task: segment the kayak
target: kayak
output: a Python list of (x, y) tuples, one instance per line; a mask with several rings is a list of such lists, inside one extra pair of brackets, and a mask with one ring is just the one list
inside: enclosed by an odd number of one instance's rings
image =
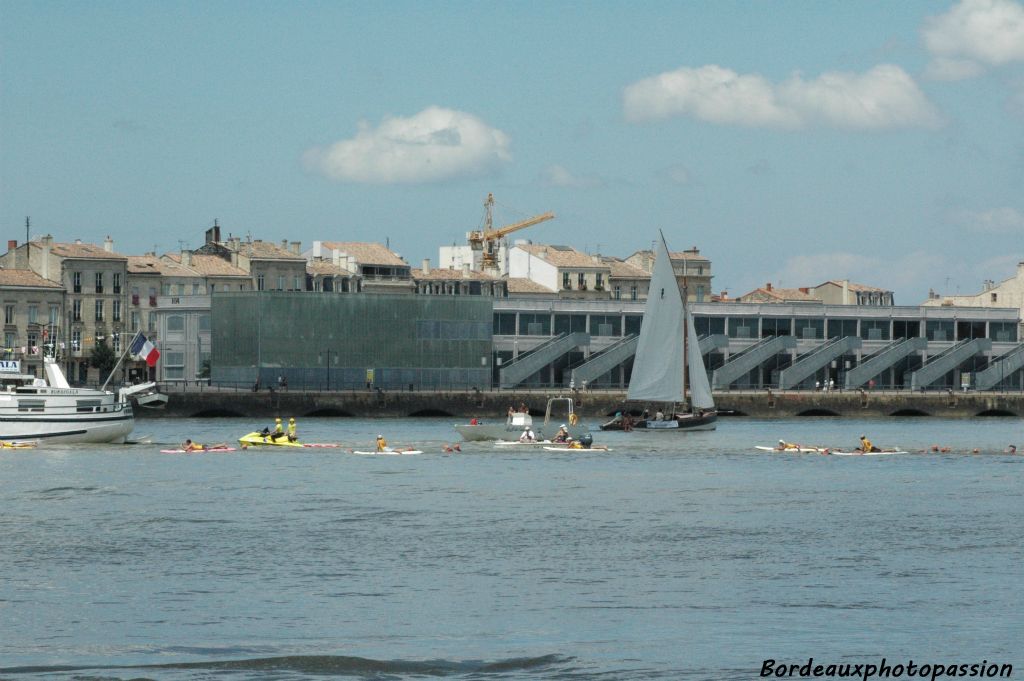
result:
[(544, 446), (544, 449), (548, 451), (595, 451), (593, 450), (602, 451), (613, 451), (604, 445), (593, 445), (589, 448), (579, 447), (580, 448), (565, 446)]
[(0, 448), (10, 449), (34, 448), (38, 443), (34, 440), (15, 440), (13, 441), (0, 441)]
[(513, 446), (530, 447), (535, 447), (556, 444), (549, 440), (525, 441), (509, 441), (499, 440), (494, 443), (496, 447), (509, 447)]
[(209, 452), (213, 453), (220, 452), (227, 452), (236, 451), (236, 448), (232, 447), (211, 447), (204, 449), (187, 450), (181, 449), (163, 449), (159, 451), (162, 453), (200, 453)]
[(885, 450), (877, 452), (866, 452), (854, 451), (850, 452), (831, 450), (827, 454), (838, 456), (876, 456), (883, 455), (906, 454), (910, 452), (901, 450)]
[(290, 441), (286, 436), (275, 439), (269, 435), (265, 436), (258, 432), (253, 432), (238, 438), (240, 444), (252, 446), (273, 446), (296, 447), (300, 448), (304, 446), (303, 443)]
[(827, 448), (813, 447), (804, 447), (779, 449), (775, 447), (761, 446), (755, 446), (755, 449), (763, 451), (770, 451), (782, 453), (828, 453), (832, 451)]
[(364, 455), (369, 456), (374, 455), (380, 456), (417, 455), (424, 453), (420, 450), (409, 449), (405, 450), (397, 450), (387, 449), (383, 451), (369, 451), (351, 450), (350, 453), (357, 455)]

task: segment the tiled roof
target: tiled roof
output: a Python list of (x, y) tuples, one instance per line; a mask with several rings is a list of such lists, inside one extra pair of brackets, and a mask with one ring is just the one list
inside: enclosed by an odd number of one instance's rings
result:
[(295, 253), (275, 243), (256, 239), (252, 241), (241, 241), (237, 243), (238, 247), (237, 252), (242, 255), (251, 259), (297, 260), (305, 260), (302, 256)]
[(740, 300), (744, 302), (751, 299), (755, 299), (766, 302), (821, 302), (821, 299), (798, 288), (778, 288), (772, 287), (771, 289), (765, 288), (758, 288), (740, 297)]
[(595, 261), (595, 257), (566, 246), (545, 245), (537, 244), (519, 244), (515, 246), (557, 267), (588, 268), (603, 269), (608, 266), (600, 261), (599, 256)]
[(371, 242), (325, 242), (321, 242), (323, 248), (339, 251), (343, 255), (347, 255), (353, 257), (359, 265), (374, 265), (407, 266), (406, 262), (384, 245)]
[(24, 287), (41, 288), (62, 289), (62, 285), (47, 280), (30, 270), (24, 269), (8, 269), (0, 268), (0, 286)]
[[(691, 251), (669, 251), (670, 260), (708, 260), (707, 257), (697, 252)], [(654, 253), (651, 249), (646, 249), (635, 252), (627, 257), (631, 258), (637, 256), (645, 257), (653, 261), (654, 257)]]
[(610, 278), (623, 279), (650, 279), (652, 275), (642, 269), (625, 262), (617, 258), (605, 257), (601, 259), (610, 269)]
[[(50, 246), (50, 252), (57, 256), (65, 258), (98, 259), (119, 260), (123, 260), (127, 257), (118, 253), (105, 250), (103, 247), (87, 243), (52, 243)], [(33, 242), (33, 246), (42, 248), (42, 242)]]
[(539, 293), (550, 294), (556, 294), (557, 292), (527, 278), (509, 277), (507, 281), (508, 294), (535, 294)]
[(144, 274), (184, 277), (198, 277), (198, 273), (175, 262), (165, 260), (149, 254), (141, 256), (127, 256), (127, 272), (135, 275)]
[(491, 281), (498, 278), (494, 276), (480, 271), (471, 270), (465, 277), (463, 271), (464, 270), (451, 268), (435, 268), (426, 273), (420, 268), (412, 269), (412, 277), (417, 280), (476, 280)]
[[(888, 292), (888, 290), (876, 287), (869, 286), (852, 282), (846, 282), (847, 289), (851, 291), (872, 292)], [(841, 280), (829, 280), (819, 285), (819, 287), (829, 284), (842, 288), (845, 283)]]
[(354, 273), (341, 266), (335, 265), (331, 260), (315, 260), (307, 261), (306, 268), (307, 273), (318, 275), (345, 276), (351, 275)]
[[(191, 253), (191, 264), (187, 267), (203, 276), (226, 276), (251, 277), (246, 271), (217, 256)], [(178, 253), (162, 255), (163, 258), (180, 264), (182, 256)]]

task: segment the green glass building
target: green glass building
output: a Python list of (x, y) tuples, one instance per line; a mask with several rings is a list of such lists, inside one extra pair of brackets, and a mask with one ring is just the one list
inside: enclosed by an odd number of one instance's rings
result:
[(490, 298), (449, 296), (369, 295), (349, 296), (297, 291), (242, 291), (217, 293), (211, 299), (212, 338), (211, 377), (213, 384), (275, 386), (283, 379), (290, 388), (336, 390), (378, 388), (388, 390), (489, 388), (491, 378), (492, 330), (493, 308)]

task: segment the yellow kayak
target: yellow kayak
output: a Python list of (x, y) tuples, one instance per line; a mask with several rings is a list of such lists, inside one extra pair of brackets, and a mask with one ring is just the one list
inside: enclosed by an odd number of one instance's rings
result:
[(0, 448), (20, 449), (21, 448), (32, 448), (36, 446), (37, 442), (33, 440), (27, 440), (25, 441), (0, 441)]
[(253, 432), (239, 438), (237, 441), (243, 445), (254, 446), (271, 446), (294, 447), (300, 448), (304, 446), (301, 442), (288, 440), (287, 435), (280, 436), (276, 439), (273, 438), (273, 434), (264, 436), (259, 432)]

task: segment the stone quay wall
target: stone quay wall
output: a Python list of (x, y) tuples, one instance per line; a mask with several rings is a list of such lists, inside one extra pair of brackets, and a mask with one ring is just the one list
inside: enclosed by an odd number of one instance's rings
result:
[[(169, 400), (165, 409), (135, 408), (138, 418), (170, 418), (224, 416), (255, 417), (259, 418), (325, 416), (370, 418), (391, 417), (446, 416), (456, 418), (503, 418), (510, 404), (518, 407), (525, 404), (533, 415), (543, 415), (548, 398), (566, 393), (551, 391), (384, 392), (368, 391), (306, 392), (289, 390), (261, 391), (221, 389), (206, 386), (168, 392)], [(925, 416), (967, 418), (982, 416), (1024, 417), (1024, 393), (976, 392), (837, 391), (831, 392), (758, 390), (715, 393), (715, 400), (723, 416), (745, 416), (759, 418), (781, 418), (803, 416), (834, 416), (851, 418), (909, 416)], [(625, 393), (617, 391), (589, 391), (578, 393), (576, 411), (584, 418), (596, 420), (610, 416), (624, 407)]]

